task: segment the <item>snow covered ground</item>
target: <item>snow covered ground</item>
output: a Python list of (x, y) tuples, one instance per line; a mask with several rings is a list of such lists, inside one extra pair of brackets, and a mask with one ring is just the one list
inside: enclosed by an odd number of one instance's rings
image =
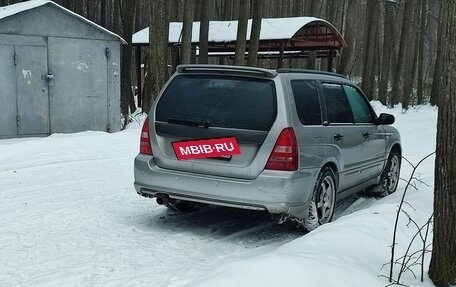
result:
[[(300, 233), (287, 225), (278, 225), (269, 219), (268, 214), (218, 207), (208, 207), (193, 213), (181, 214), (173, 213), (153, 201), (136, 195), (133, 186), (133, 159), (138, 151), (139, 129), (139, 125), (115, 134), (92, 132), (65, 135), (57, 134), (44, 138), (0, 140), (0, 286), (280, 286), (387, 286), (388, 266), (382, 267), (389, 259), (395, 212), (406, 183), (402, 181), (396, 193), (383, 199), (353, 196), (339, 203), (335, 221), (307, 234)], [(377, 113), (388, 112), (396, 116), (396, 127), (401, 131), (405, 158), (415, 163), (434, 150), (437, 111), (427, 105), (402, 114), (400, 109), (389, 110), (374, 102)], [(414, 180), (417, 189), (409, 188), (405, 209), (418, 224), (423, 224), (432, 213), (434, 157), (430, 157), (418, 170), (417, 176), (421, 181)], [(397, 255), (401, 257), (416, 229), (412, 224), (407, 227), (407, 218), (402, 214), (398, 234)], [(400, 280), (411, 286), (433, 286), (427, 276), (422, 284), (409, 271)], [(412, 169), (404, 160), (401, 178), (408, 178)], [(419, 265), (412, 269), (419, 276)], [(425, 269), (427, 273), (429, 259), (428, 255)], [(419, 249), (419, 243), (412, 250)]]

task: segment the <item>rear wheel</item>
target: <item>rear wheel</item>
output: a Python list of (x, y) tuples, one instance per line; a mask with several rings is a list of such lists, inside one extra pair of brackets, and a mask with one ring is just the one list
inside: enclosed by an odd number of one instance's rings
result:
[(336, 192), (337, 188), (336, 179), (334, 172), (331, 168), (325, 166), (320, 172), (317, 178), (316, 184), (315, 184), (310, 204), (307, 218), (301, 222), (302, 227), (308, 231), (311, 231), (315, 229), (319, 226), (327, 223), (331, 221), (334, 213), (335, 206)]
[(401, 156), (397, 151), (393, 150), (390, 154), (387, 161), (385, 168), (382, 174), (380, 183), (381, 185), (382, 195), (385, 196), (395, 192), (397, 188), (399, 180), (400, 169), (401, 163)]

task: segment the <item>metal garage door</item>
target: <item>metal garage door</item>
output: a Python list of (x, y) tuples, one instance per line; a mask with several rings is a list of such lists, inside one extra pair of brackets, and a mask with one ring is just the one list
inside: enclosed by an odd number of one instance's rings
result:
[(49, 134), (49, 101), (48, 84), (46, 78), (48, 72), (47, 63), (47, 51), (46, 47), (27, 46), (15, 46), (16, 56), (17, 102), (18, 116), (18, 135)]
[(49, 37), (48, 39), (49, 55), (49, 68), (55, 76), (55, 84), (51, 86), (50, 106), (51, 110), (51, 131), (61, 133), (91, 130), (105, 131), (108, 130), (108, 125), (107, 66), (106, 45), (104, 41), (92, 40), (85, 40)]
[(17, 114), (16, 101), (16, 93), (15, 95), (16, 85), (14, 59), (14, 46), (0, 45), (0, 137), (9, 137), (17, 135), (17, 129), (16, 118)]
[(2, 60), (0, 66), (0, 101), (2, 105), (0, 109), (0, 137), (10, 137), (20, 135), (24, 136), (28, 135), (49, 134), (49, 101), (48, 84), (46, 80), (46, 76), (48, 71), (47, 64), (47, 51), (46, 47), (38, 46), (16, 46), (0, 45), (0, 59)]

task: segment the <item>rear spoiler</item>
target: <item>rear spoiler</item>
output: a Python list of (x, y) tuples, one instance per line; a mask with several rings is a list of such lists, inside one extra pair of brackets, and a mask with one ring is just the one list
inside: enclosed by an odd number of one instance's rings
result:
[(279, 74), (275, 71), (261, 68), (242, 66), (218, 65), (194, 64), (188, 65), (179, 65), (177, 68), (178, 73), (204, 72), (217, 73), (235, 73), (248, 74), (270, 78), (276, 77)]

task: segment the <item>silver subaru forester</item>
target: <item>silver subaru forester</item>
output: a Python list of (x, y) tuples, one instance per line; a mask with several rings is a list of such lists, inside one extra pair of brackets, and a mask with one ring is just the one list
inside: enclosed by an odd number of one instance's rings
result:
[[(359, 88), (343, 76), (333, 73), (309, 70), (281, 69), (276, 71), (249, 67), (210, 65), (182, 65), (164, 87), (151, 109), (142, 129), (139, 153), (134, 163), (135, 185), (136, 192), (143, 196), (156, 198), (158, 203), (176, 209), (183, 208), (195, 203), (201, 203), (256, 210), (266, 210), (281, 223), (287, 220), (295, 222), (299, 227), (310, 230), (330, 221), (333, 215), (336, 201), (351, 194), (365, 190), (378, 195), (386, 195), (395, 191), (398, 184), (401, 160), (401, 145), (399, 132), (390, 125), (394, 123), (394, 116), (387, 114), (377, 116)], [(173, 143), (218, 138), (234, 137), (240, 149), (240, 154), (190, 159), (178, 158)]]

